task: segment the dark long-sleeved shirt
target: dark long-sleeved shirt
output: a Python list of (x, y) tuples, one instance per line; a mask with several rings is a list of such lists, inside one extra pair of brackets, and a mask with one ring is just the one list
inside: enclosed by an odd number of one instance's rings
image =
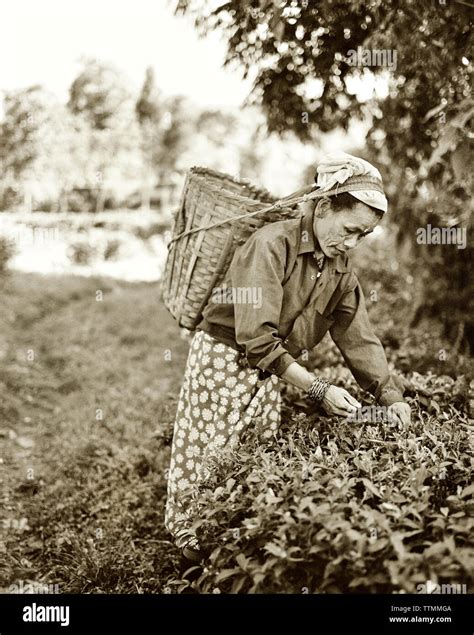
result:
[(219, 288), (214, 289), (197, 328), (205, 331), (243, 353), (250, 366), (259, 368), (265, 377), (272, 373), (280, 376), (304, 351), (308, 351), (317, 345), (328, 330), (341, 352), (350, 370), (361, 387), (374, 395), (383, 406), (403, 400), (400, 379), (390, 374), (384, 350), (369, 321), (360, 284), (345, 254), (332, 259), (327, 259), (320, 273), (316, 260), (319, 246), (313, 228), (314, 212), (308, 211), (301, 217), (267, 224), (253, 233), (245, 243), (237, 248), (228, 270)]

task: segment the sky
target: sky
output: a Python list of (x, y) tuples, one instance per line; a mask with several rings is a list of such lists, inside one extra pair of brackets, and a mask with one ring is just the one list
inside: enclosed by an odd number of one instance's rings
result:
[(183, 94), (202, 106), (239, 106), (250, 91), (251, 81), (242, 79), (242, 71), (222, 69), (226, 46), (219, 33), (212, 33), (204, 39), (198, 37), (190, 17), (173, 16), (173, 3), (168, 0), (2, 0), (0, 6), (0, 20), (3, 26), (0, 41), (0, 90), (11, 90), (39, 83), (65, 101), (69, 87), (79, 70), (81, 56), (95, 57), (103, 61), (110, 62), (123, 71), (132, 87), (138, 90), (143, 83), (146, 66), (154, 66), (157, 85), (166, 95)]

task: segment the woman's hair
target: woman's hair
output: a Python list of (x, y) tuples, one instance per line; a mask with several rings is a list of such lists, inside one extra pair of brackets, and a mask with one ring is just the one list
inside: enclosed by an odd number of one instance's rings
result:
[[(346, 192), (341, 193), (333, 196), (328, 197), (331, 203), (331, 207), (334, 212), (340, 212), (338, 211), (348, 210), (350, 211), (355, 208), (355, 206), (361, 202), (357, 198), (353, 197), (350, 193)], [(376, 208), (369, 206), (371, 210), (381, 218), (383, 217), (384, 213), (380, 210)]]

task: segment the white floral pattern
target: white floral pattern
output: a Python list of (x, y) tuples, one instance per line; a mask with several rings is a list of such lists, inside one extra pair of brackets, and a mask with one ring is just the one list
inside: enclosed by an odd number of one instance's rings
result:
[(262, 381), (258, 381), (258, 369), (249, 367), (243, 368), (238, 362), (239, 352), (198, 329), (192, 339), (179, 398), (175, 421), (168, 481), (167, 503), (165, 513), (165, 526), (174, 536), (186, 530), (188, 511), (180, 502), (181, 496), (189, 491), (188, 486), (196, 487), (209, 472), (204, 462), (228, 443), (238, 443), (247, 428), (256, 426), (264, 438), (270, 438), (279, 427), (281, 402), (279, 377), (273, 375)]

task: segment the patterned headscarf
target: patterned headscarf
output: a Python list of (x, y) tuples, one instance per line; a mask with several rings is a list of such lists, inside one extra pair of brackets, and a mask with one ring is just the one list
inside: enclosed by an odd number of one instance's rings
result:
[(384, 193), (381, 174), (372, 164), (362, 159), (343, 152), (334, 152), (326, 155), (318, 166), (315, 179), (320, 191), (330, 191), (336, 189), (331, 194), (344, 191), (349, 193), (354, 197), (372, 207), (387, 213), (388, 203)]

